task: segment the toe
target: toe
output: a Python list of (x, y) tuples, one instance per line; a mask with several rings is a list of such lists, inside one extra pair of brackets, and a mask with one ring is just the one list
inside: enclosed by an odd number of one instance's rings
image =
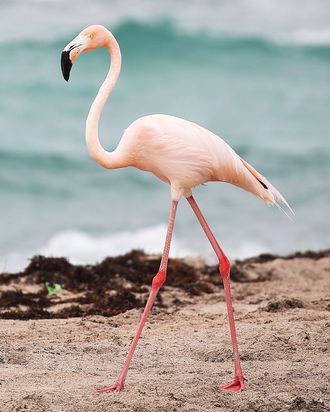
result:
[(119, 392), (122, 388), (122, 387), (118, 385), (114, 385), (110, 387), (101, 388), (103, 389), (98, 389), (96, 390), (98, 394), (99, 393), (116, 392)]
[(245, 389), (244, 377), (235, 377), (232, 383), (228, 384), (224, 384), (220, 385), (220, 388), (226, 390), (237, 392)]

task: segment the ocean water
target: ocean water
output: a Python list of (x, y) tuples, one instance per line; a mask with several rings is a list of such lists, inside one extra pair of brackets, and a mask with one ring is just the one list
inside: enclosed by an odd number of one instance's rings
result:
[[(195, 189), (195, 197), (224, 249), (231, 258), (241, 258), (262, 252), (286, 253), (300, 249), (329, 247), (330, 161), (330, 4), (326, 1), (243, 0), (231, 1), (108, 1), (104, 0), (71, 2), (60, 0), (0, 0), (0, 73), (0, 270), (20, 270), (34, 253), (68, 257), (74, 262), (90, 263), (135, 248), (143, 248), (149, 252), (160, 252), (163, 244), (170, 205), (169, 187), (151, 175), (131, 168), (114, 171), (104, 170), (88, 157), (84, 139), (85, 119), (90, 105), (108, 69), (109, 58), (105, 49), (81, 55), (73, 68), (69, 84), (61, 78), (60, 54), (64, 46), (85, 26), (96, 23), (104, 24), (116, 35), (124, 55), (121, 77), (101, 119), (100, 136), (104, 147), (111, 150), (116, 146), (124, 129), (136, 118), (150, 113), (168, 113), (195, 121), (222, 137), (244, 158), (266, 176), (286, 197), (296, 214), (293, 223), (275, 208), (268, 207), (248, 193), (226, 184), (212, 183)], [(210, 248), (192, 212), (184, 200), (179, 205), (171, 256), (199, 255), (212, 260)]]

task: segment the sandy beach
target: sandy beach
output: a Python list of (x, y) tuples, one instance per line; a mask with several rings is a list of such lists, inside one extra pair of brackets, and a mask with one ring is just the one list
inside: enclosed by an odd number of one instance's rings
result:
[[(233, 297), (243, 369), (247, 379), (247, 389), (240, 393), (228, 393), (219, 389), (219, 384), (229, 382), (232, 376), (232, 358), (223, 291), (216, 277), (215, 269), (197, 261), (186, 263), (174, 260), (170, 266), (169, 285), (165, 286), (140, 341), (123, 392), (115, 394), (97, 394), (95, 389), (114, 383), (135, 332), (141, 309), (131, 309), (113, 316), (89, 315), (64, 318), (71, 311), (62, 312), (60, 300), (70, 301), (74, 293), (62, 290), (49, 296), (54, 308), (48, 307), (50, 312), (61, 313), (60, 318), (19, 320), (15, 319), (1, 319), (0, 376), (0, 388), (1, 412), (18, 411), (99, 411), (330, 411), (330, 375), (329, 371), (330, 329), (330, 310), (329, 286), (330, 252), (299, 254), (284, 258), (268, 255), (237, 262), (233, 270)], [(38, 286), (29, 284), (29, 277), (36, 279), (37, 270), (34, 266), (29, 275), (21, 274), (15, 277), (3, 274), (1, 280), (2, 297), (6, 297), (5, 291), (38, 291)], [(196, 274), (195, 288), (173, 285), (175, 266), (180, 279), (180, 265)], [(143, 262), (148, 273), (159, 258), (136, 253), (134, 264), (140, 263), (139, 270), (143, 270)], [(1, 307), (1, 317), (18, 317), (17, 312), (27, 310), (22, 304), (15, 307)], [(144, 298), (147, 288), (137, 280), (141, 289), (133, 293)], [(60, 276), (53, 259), (49, 269)], [(123, 284), (127, 290), (135, 290), (127, 280)], [(118, 260), (116, 270), (120, 273)], [(198, 292), (198, 282), (202, 285)]]
[[(216, 1), (136, 0), (119, 1), (15, 0), (0, 2), (1, 28), (0, 53), (2, 57), (0, 88), (0, 204), (0, 412), (296, 412), (330, 412), (330, 179), (330, 119), (330, 3), (323, 0)], [(153, 277), (166, 267), (169, 254), (167, 279), (156, 298), (131, 362), (123, 392), (100, 393), (102, 388), (114, 385), (129, 351), (150, 292)], [(234, 358), (241, 378), (231, 308), (229, 325), (224, 290), (215, 256), (222, 256), (215, 238), (232, 261), (231, 284), (239, 350), (246, 386), (240, 394), (223, 390), (234, 378)], [(230, 329), (235, 350), (233, 355)]]

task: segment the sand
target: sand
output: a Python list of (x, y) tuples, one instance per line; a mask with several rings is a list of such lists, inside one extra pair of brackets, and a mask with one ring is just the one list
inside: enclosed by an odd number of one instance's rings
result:
[(205, 293), (200, 296), (185, 293), (171, 286), (165, 287), (162, 294), (165, 304), (154, 309), (139, 344), (130, 369), (124, 390), (119, 393), (98, 394), (95, 389), (114, 383), (135, 332), (141, 309), (132, 309), (112, 317), (89, 315), (80, 318), (27, 320), (0, 319), (0, 411), (58, 412), (151, 411), (330, 411), (330, 298), (329, 294), (330, 257), (328, 253), (320, 256), (270, 259), (262, 264), (262, 259), (242, 262), (247, 276), (244, 282), (233, 282), (234, 305), (243, 370), (247, 379), (247, 389), (239, 394), (219, 390), (219, 384), (228, 382), (232, 379), (233, 364), (223, 291), (220, 287), (212, 293)]

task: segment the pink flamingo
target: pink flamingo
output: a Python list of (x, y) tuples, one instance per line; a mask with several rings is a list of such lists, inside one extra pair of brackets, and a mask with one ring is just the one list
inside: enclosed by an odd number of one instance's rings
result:
[(232, 148), (220, 138), (208, 130), (196, 124), (183, 119), (168, 115), (158, 114), (145, 116), (134, 121), (125, 131), (116, 149), (112, 152), (105, 151), (99, 142), (98, 131), (99, 119), (106, 102), (118, 79), (121, 67), (121, 52), (115, 37), (104, 26), (94, 25), (86, 28), (64, 48), (61, 58), (61, 64), (64, 80), (68, 81), (72, 64), (81, 53), (103, 47), (108, 48), (111, 58), (110, 69), (91, 106), (86, 123), (86, 142), (90, 156), (104, 168), (111, 169), (133, 166), (139, 169), (150, 172), (170, 186), (172, 200), (167, 233), (159, 270), (153, 279), (150, 294), (136, 333), (118, 379), (114, 385), (98, 390), (98, 392), (117, 392), (123, 389), (131, 360), (148, 315), (152, 307), (158, 292), (166, 279), (168, 258), (177, 206), (181, 197), (185, 197), (196, 215), (219, 260), (219, 271), (223, 280), (234, 359), (234, 377), (232, 383), (220, 386), (230, 391), (240, 391), (246, 386), (241, 366), (234, 320), (230, 284), (230, 262), (215, 238), (192, 195), (192, 188), (209, 181), (227, 182), (240, 187), (256, 196), (266, 203), (279, 206), (277, 201), (284, 203), (291, 210), (284, 198), (269, 182), (250, 165), (238, 156)]

